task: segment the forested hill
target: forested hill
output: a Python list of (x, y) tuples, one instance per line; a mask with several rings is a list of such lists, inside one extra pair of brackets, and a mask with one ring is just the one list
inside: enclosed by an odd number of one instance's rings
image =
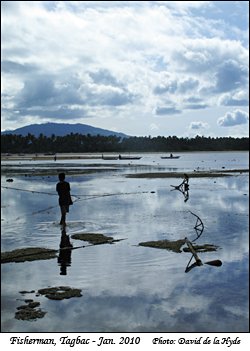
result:
[(33, 135), (38, 138), (41, 133), (45, 136), (50, 137), (53, 135), (60, 136), (65, 136), (72, 133), (77, 133), (85, 135), (89, 134), (92, 135), (101, 135), (105, 136), (114, 135), (120, 137), (128, 137), (123, 133), (113, 131), (95, 127), (86, 124), (76, 123), (78, 124), (60, 123), (55, 123), (50, 122), (46, 123), (38, 124), (33, 124), (18, 128), (14, 130), (2, 131), (0, 135), (11, 134), (26, 136), (29, 134)]
[(1, 153), (53, 153), (72, 152), (76, 153), (95, 152), (156, 152), (189, 151), (212, 151), (249, 150), (249, 138), (245, 137), (243, 138), (221, 137), (214, 138), (197, 136), (194, 138), (179, 138), (175, 136), (163, 137), (164, 136), (152, 137), (133, 137), (123, 138), (118, 136), (84, 135), (76, 133), (64, 136), (57, 136), (53, 135), (49, 137), (42, 134), (36, 137), (30, 133), (26, 136), (6, 134), (1, 136)]

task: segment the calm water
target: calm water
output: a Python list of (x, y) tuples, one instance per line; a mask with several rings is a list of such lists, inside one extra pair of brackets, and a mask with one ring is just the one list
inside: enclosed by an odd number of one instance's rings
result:
[[(126, 178), (125, 173), (165, 171), (190, 171), (198, 168), (204, 170), (224, 168), (229, 169), (248, 168), (248, 153), (229, 153), (185, 153), (177, 160), (162, 160), (159, 155), (147, 154), (139, 161), (118, 161), (86, 160), (56, 161), (10, 163), (18, 168), (34, 168), (39, 167), (64, 169), (73, 168), (96, 169), (95, 173), (68, 176), (75, 201), (68, 216), (67, 235), (85, 232), (99, 233), (123, 240), (112, 245), (107, 244), (76, 249), (71, 252), (71, 263), (66, 268), (66, 275), (60, 274), (62, 268), (57, 259), (19, 263), (1, 264), (2, 282), (2, 332), (9, 332), (160, 332), (246, 332), (249, 328), (248, 304), (249, 298), (248, 281), (249, 251), (249, 206), (249, 182), (248, 173), (236, 173), (233, 177), (211, 178), (190, 178), (189, 200), (185, 202), (182, 194), (170, 187), (181, 183), (180, 178), (152, 179)], [(59, 248), (61, 233), (59, 224), (60, 214), (55, 188), (57, 177), (52, 175), (29, 177), (11, 173), (14, 183), (6, 183), (7, 175), (2, 175), (2, 186), (47, 193), (52, 195), (2, 188), (2, 207), (1, 238), (2, 252), (25, 247), (36, 247)], [(221, 267), (213, 267), (205, 264), (185, 273), (186, 266), (191, 256), (187, 253), (176, 253), (164, 250), (137, 246), (141, 242), (166, 239), (175, 240), (187, 237), (191, 240), (195, 238), (194, 226), (197, 221), (190, 211), (196, 213), (203, 221), (205, 229), (197, 244), (211, 244), (219, 246), (218, 251), (198, 254), (203, 262), (219, 259), (224, 263)], [(19, 291), (63, 285), (82, 289), (82, 297), (59, 301), (49, 300), (43, 296), (37, 297), (33, 294), (20, 295)], [(15, 320), (16, 307), (21, 305), (24, 298), (30, 298), (41, 302), (41, 309), (48, 312), (44, 318), (32, 322)], [(73, 246), (80, 246), (85, 242), (70, 239)], [(3, 161), (2, 167), (8, 163)]]

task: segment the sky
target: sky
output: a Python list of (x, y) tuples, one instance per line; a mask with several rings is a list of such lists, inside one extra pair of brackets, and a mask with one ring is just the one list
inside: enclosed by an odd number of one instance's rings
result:
[(133, 136), (163, 136), (192, 137), (199, 135), (215, 137), (231, 136), (236, 137), (247, 137), (249, 133), (249, 1), (1, 1), (1, 130), (11, 130), (31, 124), (51, 122), (64, 123), (82, 123), (127, 134)]

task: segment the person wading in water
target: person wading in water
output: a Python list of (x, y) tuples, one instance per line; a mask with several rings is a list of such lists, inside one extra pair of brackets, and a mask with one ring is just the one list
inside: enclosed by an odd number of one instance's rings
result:
[(65, 180), (65, 173), (61, 173), (58, 175), (59, 181), (56, 186), (56, 190), (59, 196), (59, 204), (61, 211), (61, 218), (60, 225), (66, 226), (66, 213), (70, 212), (69, 211), (69, 206), (73, 204), (70, 193), (70, 184), (66, 181)]

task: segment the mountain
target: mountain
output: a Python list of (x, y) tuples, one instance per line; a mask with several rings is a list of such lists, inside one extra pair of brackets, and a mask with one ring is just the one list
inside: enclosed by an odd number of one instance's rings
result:
[(45, 123), (43, 124), (34, 124), (15, 129), (16, 130), (9, 130), (1, 132), (1, 134), (13, 134), (25, 136), (29, 133), (38, 138), (41, 133), (45, 136), (49, 137), (53, 134), (56, 136), (64, 136), (71, 133), (75, 134), (77, 133), (85, 135), (89, 134), (92, 135), (110, 136), (110, 135), (124, 138), (129, 137), (125, 134), (108, 130), (94, 127), (84, 124), (77, 123), (79, 124), (57, 123)]

